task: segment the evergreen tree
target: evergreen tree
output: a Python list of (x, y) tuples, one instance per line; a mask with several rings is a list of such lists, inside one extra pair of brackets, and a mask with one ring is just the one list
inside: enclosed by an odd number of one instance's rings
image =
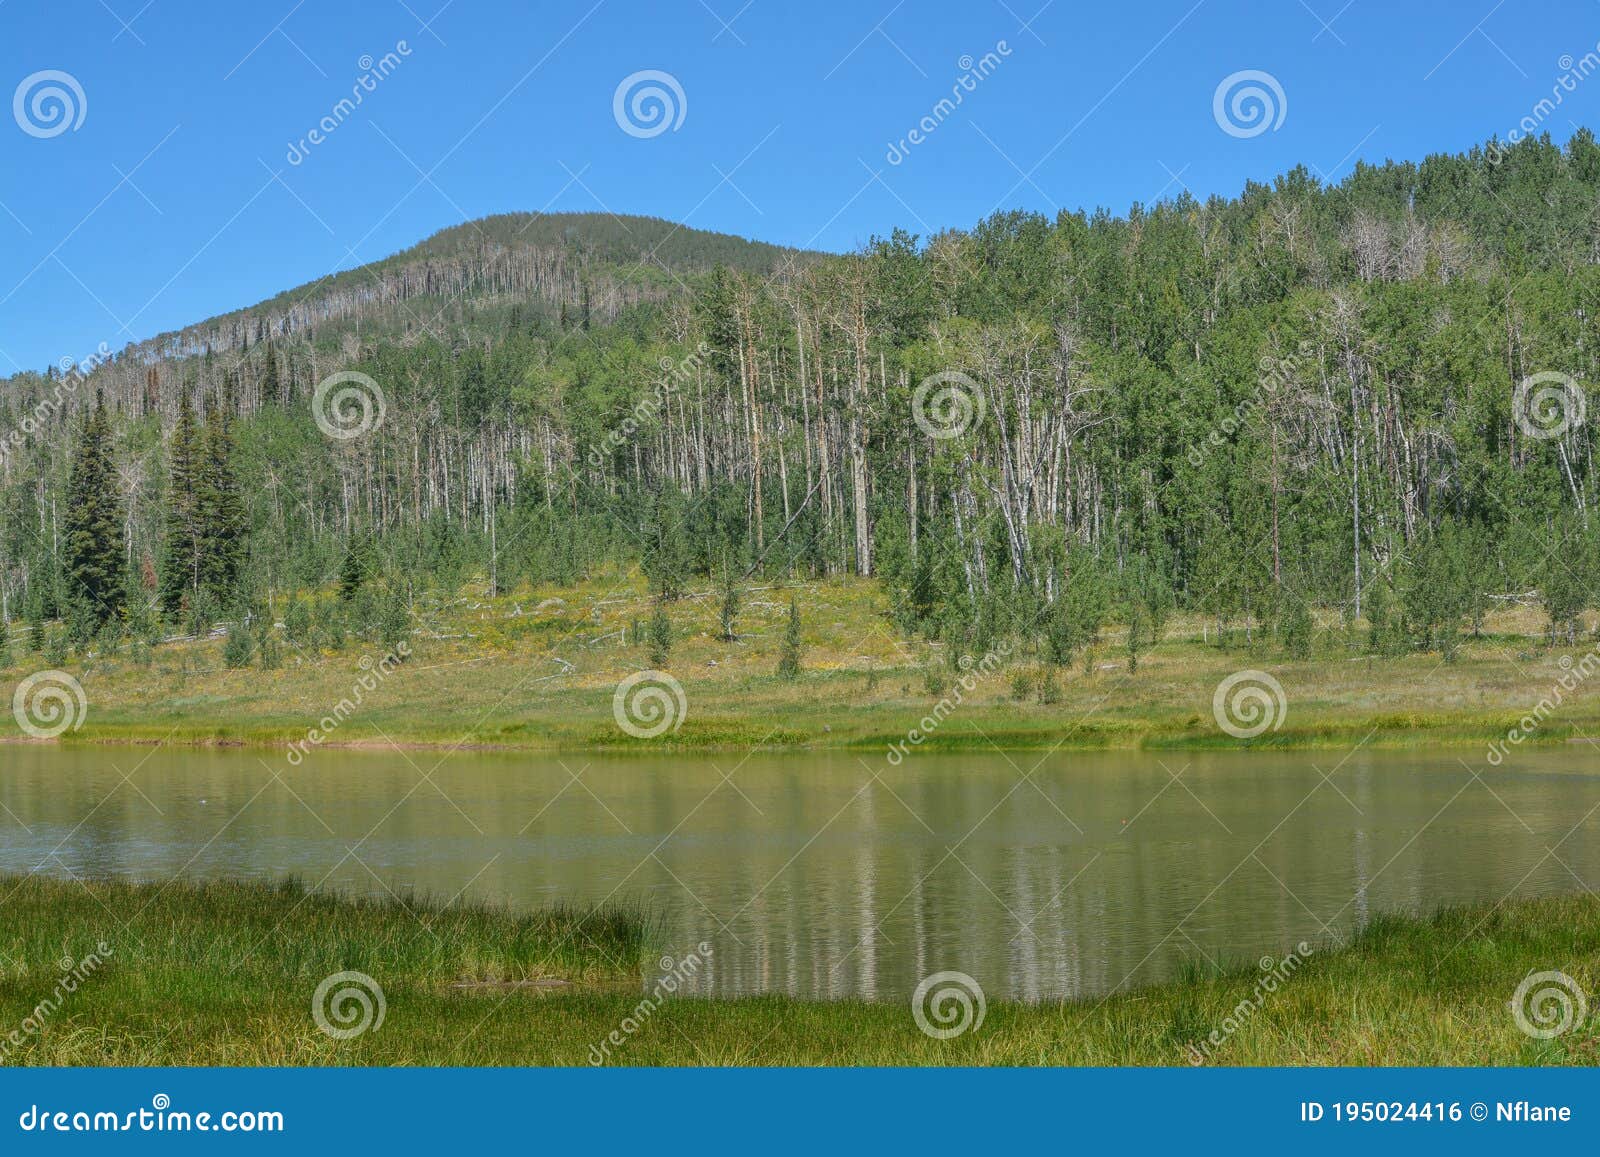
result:
[(204, 573), (204, 537), (201, 499), (204, 451), (200, 432), (187, 387), (180, 398), (179, 415), (169, 442), (165, 556), (161, 576), (160, 595), (162, 604), (170, 616), (177, 617), (187, 603), (192, 604), (200, 592)]
[(351, 632), (360, 638), (372, 641), (378, 641), (381, 635), (380, 624), (380, 604), (373, 589), (369, 584), (359, 587), (352, 598), (344, 605), (346, 617)]
[(201, 437), (200, 475), (198, 489), (200, 547), (199, 558), (199, 580), (219, 602), (228, 603), (237, 597), (249, 526), (234, 469), (234, 441), (229, 417), (220, 408), (207, 417)]
[(121, 612), (125, 604), (126, 574), (123, 535), (123, 508), (111, 455), (111, 433), (103, 397), (97, 397), (93, 410), (85, 417), (72, 462), (68, 484), (64, 542), (65, 565), (74, 622), (81, 622), (90, 637)]
[(1051, 706), (1060, 702), (1061, 694), (1054, 667), (1046, 666), (1040, 673), (1037, 688), (1037, 695), (1039, 704), (1045, 706)]
[(684, 515), (684, 497), (675, 484), (668, 482), (658, 489), (651, 506), (650, 520), (647, 526), (642, 568), (652, 588), (661, 599), (674, 600), (681, 596), (689, 569), (689, 553)]
[(649, 637), (649, 654), (651, 666), (657, 669), (666, 668), (673, 641), (672, 625), (664, 604), (659, 601), (650, 624)]
[(10, 623), (0, 623), (0, 669), (9, 668), (13, 662), (10, 627)]
[(339, 592), (341, 600), (348, 602), (353, 600), (369, 579), (373, 569), (366, 540), (358, 536), (350, 540), (340, 567), (339, 578)]
[(36, 601), (30, 606), (28, 620), (27, 646), (30, 653), (43, 654), (47, 644), (45, 621), (40, 602)]
[(250, 631), (243, 622), (236, 622), (229, 627), (224, 650), (224, 662), (227, 667), (237, 669), (249, 666), (254, 652), (254, 643)]
[(320, 613), (313, 619), (313, 631), (320, 644), (334, 650), (342, 650), (346, 641), (346, 625), (342, 603), (335, 601), (325, 601), (317, 605)]
[(786, 680), (795, 680), (801, 671), (802, 644), (800, 619), (797, 600), (791, 596), (787, 627), (781, 648), (777, 671), (778, 676)]
[(398, 583), (390, 583), (387, 589), (379, 616), (379, 641), (392, 653), (397, 653), (401, 645), (409, 641), (411, 628), (410, 613), (404, 590)]
[(86, 598), (77, 598), (69, 602), (65, 624), (67, 640), (74, 646), (85, 650), (98, 632), (100, 619), (94, 604)]
[(280, 378), (277, 353), (273, 342), (269, 340), (263, 352), (263, 362), (259, 396), (266, 402), (287, 405), (289, 400)]

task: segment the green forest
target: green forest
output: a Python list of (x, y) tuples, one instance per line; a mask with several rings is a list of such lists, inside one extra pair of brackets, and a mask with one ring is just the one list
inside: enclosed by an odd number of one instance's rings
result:
[[(10, 377), (1, 389), (0, 588), (6, 622), (25, 622), (41, 647), (118, 636), (145, 641), (227, 620), (294, 622), (308, 596), (338, 590), (350, 629), (399, 638), (416, 592), (482, 577), (496, 592), (639, 568), (664, 602), (687, 586), (770, 576), (878, 576), (901, 629), (973, 648), (1010, 635), (1035, 639), (1063, 664), (1108, 620), (1152, 630), (1174, 609), (1203, 614), (1223, 633), (1269, 632), (1293, 649), (1308, 635), (1312, 608), (1337, 611), (1380, 651), (1452, 650), (1500, 599), (1539, 603), (1555, 638), (1574, 638), (1600, 551), (1591, 512), (1600, 492), (1587, 406), (1600, 355), (1600, 145), (1586, 129), (1569, 139), (1357, 168), (1333, 185), (1300, 168), (1230, 198), (1178, 198), (1121, 212), (998, 213), (972, 227), (919, 236), (896, 228), (849, 255), (788, 250), (638, 217), (514, 214), (456, 226), (408, 251), (98, 359)], [(271, 635), (236, 644), (271, 663)]]

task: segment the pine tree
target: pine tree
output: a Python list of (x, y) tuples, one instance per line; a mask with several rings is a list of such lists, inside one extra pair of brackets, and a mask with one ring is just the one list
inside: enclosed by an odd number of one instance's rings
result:
[(667, 664), (673, 641), (672, 625), (663, 603), (658, 603), (650, 624), (649, 637), (650, 659), (651, 667), (659, 669), (664, 668)]
[(787, 680), (795, 680), (801, 672), (801, 628), (797, 600), (791, 596), (788, 624), (781, 649), (777, 672), (780, 678)]
[(180, 400), (179, 418), (172, 432), (169, 448), (169, 472), (167, 496), (165, 557), (161, 575), (160, 598), (167, 613), (175, 618), (181, 614), (186, 603), (192, 603), (202, 588), (204, 542), (201, 503), (201, 490), (203, 445), (189, 395), (186, 388)]
[(336, 601), (326, 601), (316, 606), (318, 613), (313, 621), (313, 631), (319, 646), (325, 646), (330, 649), (339, 650), (345, 646), (346, 638), (346, 624), (342, 605)]
[(281, 384), (277, 355), (274, 344), (269, 340), (263, 353), (263, 364), (260, 393), (263, 402), (287, 405), (288, 398)]
[(13, 657), (10, 634), (10, 623), (0, 623), (0, 669), (9, 668), (13, 661)]
[(67, 607), (66, 626), (66, 637), (73, 646), (85, 650), (97, 634), (100, 623), (99, 613), (94, 603), (89, 598), (73, 598)]
[(234, 445), (231, 425), (225, 412), (220, 410), (207, 417), (201, 437), (200, 477), (198, 486), (200, 547), (199, 580), (220, 603), (229, 604), (237, 596), (249, 527), (233, 464)]
[(1041, 670), (1038, 683), (1037, 693), (1038, 703), (1044, 706), (1051, 706), (1060, 702), (1061, 693), (1054, 667), (1046, 666)]
[(31, 653), (42, 654), (46, 647), (47, 641), (44, 616), (41, 602), (36, 600), (29, 607), (27, 645), (28, 649)]
[(85, 417), (72, 462), (68, 485), (64, 544), (69, 600), (89, 635), (120, 614), (125, 602), (125, 559), (123, 545), (123, 507), (111, 455), (111, 434), (103, 397), (98, 395), (94, 409)]
[(366, 583), (372, 572), (365, 541), (355, 537), (348, 545), (339, 571), (339, 597), (346, 602), (351, 602)]
[(379, 613), (379, 641), (392, 653), (398, 653), (401, 646), (409, 641), (411, 629), (410, 613), (404, 589), (398, 583), (391, 583), (386, 591), (382, 608)]
[(229, 627), (224, 650), (224, 662), (227, 667), (237, 669), (249, 666), (254, 652), (254, 642), (249, 630), (242, 622), (236, 622)]
[(646, 533), (646, 545), (641, 565), (643, 572), (659, 598), (673, 601), (681, 596), (687, 575), (689, 561), (684, 513), (684, 497), (675, 484), (665, 483), (659, 489), (652, 504), (651, 517)]

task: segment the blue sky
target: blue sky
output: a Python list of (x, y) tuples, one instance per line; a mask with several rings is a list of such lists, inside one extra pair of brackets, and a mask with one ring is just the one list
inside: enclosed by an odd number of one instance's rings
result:
[[(265, 0), (251, 5), (164, 0), (0, 0), (0, 111), (0, 375), (124, 345), (395, 251), (460, 220), (512, 209), (644, 213), (782, 243), (845, 251), (900, 224), (916, 232), (970, 225), (998, 208), (1112, 207), (1190, 191), (1229, 194), (1301, 162), (1339, 178), (1355, 163), (1461, 149), (1513, 128), (1600, 39), (1600, 3), (1476, 0), (1324, 0), (1073, 3), (1063, 0), (869, 1), (793, 4), (770, 0), (521, 4), (489, 0)], [(673, 129), (617, 121), (613, 102), (623, 78), (648, 70), (669, 74), (683, 95)], [(1213, 102), (1223, 78), (1249, 70), (1271, 75), (1274, 127), (1217, 121)], [(1559, 139), (1600, 118), (1600, 74), (1579, 83), (1542, 122)], [(887, 155), (926, 116), (936, 126), (892, 164)], [(54, 86), (75, 109), (67, 119), (31, 98)], [(336, 127), (290, 162), (291, 148), (330, 115)], [(366, 75), (360, 106), (334, 113)], [(935, 109), (968, 74), (958, 107)]]

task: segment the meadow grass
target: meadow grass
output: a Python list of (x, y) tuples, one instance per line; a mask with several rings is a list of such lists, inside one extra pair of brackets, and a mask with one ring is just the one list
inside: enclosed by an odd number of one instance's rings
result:
[[(494, 598), (471, 584), (457, 595), (418, 597), (411, 655), (326, 737), (329, 744), (550, 750), (732, 750), (886, 746), (952, 698), (961, 660), (933, 641), (902, 635), (888, 614), (889, 595), (876, 581), (845, 579), (746, 589), (735, 641), (720, 638), (717, 591), (694, 591), (669, 606), (676, 639), (665, 667), (684, 688), (688, 708), (678, 727), (653, 740), (632, 739), (615, 724), (612, 699), (619, 680), (651, 665), (646, 645), (629, 642), (629, 625), (649, 617), (654, 607), (639, 575), (624, 575), (559, 590), (518, 590)], [(1216, 646), (1214, 624), (1176, 615), (1130, 671), (1123, 629), (1113, 625), (1067, 668), (1046, 668), (1034, 639), (1021, 640), (993, 672), (977, 678), (923, 747), (948, 749), (1344, 747), (1364, 738), (1377, 747), (1482, 743), (1515, 727), (1594, 642), (1550, 649), (1539, 611), (1515, 606), (1495, 613), (1449, 664), (1436, 652), (1377, 658), (1364, 651), (1365, 629), (1324, 616), (1310, 658), (1293, 658), (1260, 632)], [(84, 687), (88, 715), (62, 742), (285, 745), (303, 740), (352, 690), (383, 649), (352, 640), (340, 651), (284, 647), (283, 665), (271, 670), (225, 668), (222, 640), (166, 642), (137, 662), (129, 650), (71, 658), (66, 668)], [(1221, 679), (1246, 667), (1269, 671), (1284, 687), (1288, 709), (1275, 729), (1248, 741), (1223, 733), (1212, 716), (1212, 695)], [(1600, 734), (1600, 690), (1581, 681), (1527, 742), (1558, 743)], [(786, 682), (774, 673), (791, 595), (802, 608), (804, 647), (800, 679)], [(15, 632), (5, 685), (47, 665)], [(0, 740), (22, 732), (0, 714)]]
[[(297, 885), (79, 882), (6, 877), (0, 934), (0, 1026), (6, 1063), (65, 1065), (584, 1065), (592, 1062), (637, 1065), (1185, 1065), (1214, 1030), (1222, 1035), (1204, 1063), (1234, 1065), (1435, 1065), (1594, 1064), (1600, 1061), (1600, 1015), (1547, 1042), (1520, 1032), (1507, 1003), (1529, 972), (1559, 969), (1592, 994), (1600, 980), (1600, 901), (1590, 895), (1541, 899), (1373, 920), (1345, 946), (1318, 945), (1258, 1007), (1242, 1011), (1264, 974), (1255, 963), (1229, 969), (1195, 966), (1176, 982), (1096, 999), (1036, 1004), (990, 1002), (980, 1027), (949, 1040), (933, 1040), (916, 1027), (908, 1002), (808, 1002), (773, 996), (720, 1000), (673, 996), (641, 1014), (646, 975), (655, 976), (648, 923), (635, 912), (513, 911), (440, 905), (409, 898), (362, 901), (309, 894)], [(366, 972), (382, 985), (387, 1007), (381, 1026), (343, 1042), (321, 1031), (312, 1016), (313, 993), (324, 976), (347, 969)], [(103, 940), (110, 953), (43, 1017), (38, 1006), (55, 992), (67, 958), (82, 964)], [(550, 989), (477, 983), (542, 978), (575, 982)], [(632, 1016), (637, 1026), (604, 1056), (595, 1049)]]

